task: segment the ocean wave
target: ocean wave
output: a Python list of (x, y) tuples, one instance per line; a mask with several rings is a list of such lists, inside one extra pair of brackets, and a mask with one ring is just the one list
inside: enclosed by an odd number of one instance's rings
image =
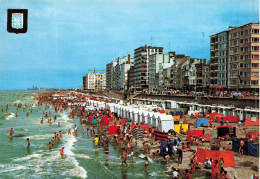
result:
[[(72, 151), (74, 143), (75, 142), (78, 140), (73, 136), (69, 136), (68, 134), (65, 138), (65, 146), (64, 151), (65, 155), (67, 155), (66, 159), (68, 162), (72, 162), (74, 164), (75, 168), (70, 170), (69, 173), (70, 174), (74, 176), (77, 176), (81, 178), (87, 178), (87, 172), (79, 163), (76, 159), (77, 156), (81, 156), (87, 157), (87, 155), (82, 155), (82, 154), (75, 156), (75, 155)], [(64, 121), (66, 126), (73, 127), (73, 123), (69, 122), (70, 120), (67, 114), (63, 113), (61, 113), (61, 117)]]
[(11, 113), (11, 114), (7, 116), (6, 120), (8, 120), (14, 117), (15, 117), (15, 113)]
[(29, 160), (34, 158), (38, 158), (37, 159), (42, 157), (44, 155), (42, 154), (31, 154), (33, 155), (29, 155), (25, 157), (22, 157), (13, 159), (13, 161), (17, 161), (15, 162), (20, 161)]
[(20, 100), (15, 100), (17, 101), (12, 102), (17, 104), (20, 103), (24, 103)]
[[(146, 157), (144, 154), (139, 154), (141, 155), (137, 156), (143, 159)], [(151, 158), (147, 157), (149, 162), (153, 163), (153, 160)]]
[(23, 170), (27, 168), (24, 166), (14, 164), (2, 165), (0, 163), (0, 173), (10, 172), (19, 170)]
[(75, 157), (80, 158), (90, 159), (91, 158), (87, 155), (85, 154), (76, 154)]
[(50, 141), (52, 136), (53, 138), (54, 134), (45, 134), (43, 135), (37, 135), (29, 136), (26, 138), (33, 139), (38, 139), (36, 140), (43, 139), (50, 139)]

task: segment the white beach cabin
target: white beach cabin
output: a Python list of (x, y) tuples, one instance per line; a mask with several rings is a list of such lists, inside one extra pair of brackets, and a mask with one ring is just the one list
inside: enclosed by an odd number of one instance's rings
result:
[(145, 124), (149, 124), (148, 121), (148, 112), (146, 111), (142, 111), (142, 116), (141, 114), (142, 118), (142, 122)]
[(167, 132), (171, 129), (175, 130), (174, 129), (174, 123), (171, 115), (161, 114), (158, 117), (158, 123), (157, 130), (163, 132), (163, 131)]

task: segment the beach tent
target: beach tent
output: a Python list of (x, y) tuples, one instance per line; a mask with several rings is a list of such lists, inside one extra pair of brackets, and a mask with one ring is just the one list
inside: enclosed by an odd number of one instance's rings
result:
[(143, 110), (139, 110), (138, 113), (138, 118), (137, 122), (139, 125), (142, 121), (142, 116)]
[(145, 125), (141, 124), (143, 125), (140, 124), (138, 125), (131, 125), (130, 127), (131, 129), (135, 128), (139, 128), (144, 129), (146, 133), (149, 132), (149, 125)]
[(129, 106), (126, 111), (126, 117), (128, 120), (132, 120), (130, 118), (130, 115), (132, 111), (132, 107), (130, 106)]
[(93, 116), (89, 116), (88, 119), (89, 123), (92, 123), (92, 120)]
[(224, 163), (224, 167), (235, 167), (234, 152), (230, 152), (222, 151), (211, 150), (203, 149), (198, 147), (197, 150), (197, 158), (198, 162), (204, 163), (206, 158), (213, 158), (211, 159), (220, 161), (220, 158), (223, 158), (225, 162)]
[(187, 124), (174, 124), (174, 131), (178, 133), (180, 133), (180, 132), (181, 127), (184, 131), (185, 133), (188, 129), (189, 125)]
[[(254, 157), (259, 157), (259, 145), (257, 144), (253, 144), (255, 143), (250, 142), (246, 139), (241, 139), (243, 140), (245, 145), (244, 147), (243, 154), (247, 155), (256, 156)], [(240, 143), (240, 139), (234, 139), (236, 138), (232, 139), (232, 151), (237, 152), (239, 151)]]
[(106, 116), (102, 116), (102, 124), (104, 125), (108, 125), (109, 124), (108, 119)]
[(196, 126), (197, 128), (202, 126), (201, 125), (202, 123), (207, 126), (208, 124), (208, 119), (198, 119), (197, 122)]
[(159, 116), (158, 114), (157, 124), (157, 128), (155, 128), (159, 131), (162, 131), (163, 133), (163, 131), (167, 132), (172, 129), (173, 131), (174, 129), (174, 123), (172, 119), (172, 116), (171, 115), (161, 114)]
[(217, 133), (218, 137), (222, 137), (228, 134), (229, 134), (230, 137), (232, 137), (236, 135), (236, 127), (230, 126), (219, 126), (217, 129)]
[(129, 118), (130, 119), (128, 120), (133, 121), (133, 112), (134, 108), (132, 107), (128, 109), (130, 110), (128, 112)]
[(119, 113), (118, 112), (119, 104), (115, 104), (114, 107), (114, 114), (115, 112), (118, 117)]
[(245, 126), (259, 126), (259, 118), (253, 117), (249, 118), (246, 118), (245, 121)]
[(176, 109), (176, 101), (168, 100), (166, 100), (165, 103), (165, 108), (168, 109)]
[(155, 127), (157, 126), (153, 126), (152, 121), (153, 112), (148, 112), (147, 116), (148, 122), (150, 128)]
[(183, 112), (179, 111), (177, 111), (176, 116), (180, 116), (181, 119), (183, 115)]
[(163, 140), (164, 141), (168, 139), (168, 133), (156, 131), (154, 132), (155, 138), (155, 140)]
[(217, 119), (217, 123), (220, 123), (222, 119), (223, 122), (226, 122), (228, 119), (228, 122), (237, 122), (238, 118), (237, 116), (228, 116), (224, 117), (218, 117)]
[(92, 122), (90, 123), (95, 124), (97, 123), (97, 119), (96, 118), (92, 118)]
[[(159, 155), (161, 156), (165, 156), (165, 155), (169, 154), (173, 154), (172, 147), (168, 146), (168, 141), (165, 141), (161, 143), (160, 151)], [(175, 140), (171, 140), (173, 141), (170, 141), (170, 145), (173, 146), (175, 142)], [(168, 153), (166, 151), (166, 147), (168, 147)]]
[(180, 116), (179, 115), (177, 116), (172, 116), (173, 120), (174, 120), (174, 124), (179, 124), (180, 120)]
[(128, 120), (128, 114), (129, 106), (125, 106), (124, 111), (124, 118), (127, 118)]
[(247, 133), (246, 134), (246, 138), (249, 139), (250, 137), (248, 136), (259, 137), (259, 132), (249, 132)]
[(115, 104), (113, 103), (107, 103), (108, 108), (111, 112), (115, 112)]
[(119, 126), (109, 126), (109, 134), (116, 134), (118, 129), (119, 129)]
[(125, 118), (125, 106), (120, 106), (120, 116), (123, 118)]
[(153, 113), (152, 118), (152, 124), (157, 130), (158, 124), (158, 119), (159, 113)]
[(190, 137), (196, 135), (199, 140), (200, 136), (204, 135), (204, 134), (203, 130), (191, 130), (193, 131), (189, 130), (187, 132), (187, 141), (190, 141)]
[(98, 101), (94, 101), (93, 104), (93, 106), (97, 107), (98, 105)]
[(100, 108), (105, 109), (105, 103), (103, 102), (98, 102), (97, 105), (99, 109), (102, 109)]
[(138, 118), (138, 114), (139, 110), (137, 109), (133, 109), (132, 112), (132, 121), (133, 121), (137, 122)]
[(139, 128), (134, 128), (132, 131), (133, 138), (137, 139), (135, 138), (139, 137), (139, 139), (142, 139), (144, 137), (145, 129), (141, 127), (137, 127)]
[(146, 111), (142, 111), (141, 118), (142, 116), (142, 121), (144, 124), (148, 124), (149, 126), (148, 121), (148, 112)]
[(127, 106), (123, 106), (122, 109), (122, 116), (123, 118), (127, 118), (127, 115), (126, 115), (128, 107)]

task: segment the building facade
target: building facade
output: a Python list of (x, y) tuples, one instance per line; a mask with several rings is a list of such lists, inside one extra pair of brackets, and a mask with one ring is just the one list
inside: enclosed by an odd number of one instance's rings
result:
[(209, 76), (210, 80), (210, 86), (213, 87), (218, 85), (218, 58), (219, 54), (218, 49), (218, 34), (217, 34), (210, 36), (210, 78)]
[(242, 26), (230, 28), (229, 33), (229, 47), (228, 70), (228, 88), (231, 90), (240, 90), (244, 89), (251, 90), (259, 89), (259, 23), (250, 23)]
[(218, 86), (224, 87), (224, 89), (227, 89), (228, 81), (228, 53), (229, 55), (228, 48), (228, 44), (229, 46), (228, 39), (228, 31), (224, 31), (220, 33), (218, 33), (218, 65), (217, 82)]
[(202, 69), (202, 87), (203, 91), (207, 91), (209, 88), (208, 89), (210, 81), (210, 80), (209, 76), (210, 78), (210, 66), (208, 62), (207, 64), (203, 64)]
[(163, 47), (156, 47), (146, 46), (146, 45), (135, 49), (134, 52), (134, 85), (131, 87), (136, 91), (148, 91), (149, 85), (149, 57), (154, 54), (162, 54), (163, 52)]
[(180, 89), (181, 75), (181, 66), (183, 65), (179, 64), (184, 61), (185, 61), (186, 56), (181, 54), (182, 55), (175, 55), (174, 58), (174, 63), (171, 67), (170, 74), (170, 85), (172, 89)]
[(106, 88), (106, 74), (104, 73), (89, 73), (84, 76), (83, 77), (83, 89), (86, 90), (102, 90)]
[(110, 90), (115, 89), (115, 79), (114, 81), (115, 77), (115, 70), (116, 62), (114, 61), (111, 62), (106, 65), (106, 89)]
[(164, 87), (163, 80), (163, 70), (172, 66), (173, 64), (174, 57), (172, 57), (168, 54), (154, 54), (150, 56), (149, 61), (149, 91), (152, 92), (152, 91), (160, 89), (161, 91)]

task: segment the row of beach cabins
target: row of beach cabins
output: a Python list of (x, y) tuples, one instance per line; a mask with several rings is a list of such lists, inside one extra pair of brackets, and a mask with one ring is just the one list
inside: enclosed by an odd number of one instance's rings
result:
[[(240, 121), (243, 121), (247, 118), (259, 118), (259, 109), (255, 109), (245, 108), (247, 109), (236, 108), (232, 106), (214, 105), (206, 105), (195, 103), (174, 101), (172, 100), (162, 100), (140, 99), (132, 99), (131, 103), (124, 104), (121, 100), (113, 99), (110, 101), (106, 101), (103, 99), (92, 98), (88, 98), (84, 104), (86, 109), (91, 109), (89, 110), (98, 109), (108, 109), (112, 112), (117, 116), (123, 118), (127, 118), (130, 122), (130, 120), (140, 124), (140, 123), (149, 124), (149, 127), (153, 127), (162, 132), (164, 131), (166, 132), (173, 128), (174, 131), (174, 119), (173, 121), (175, 115), (180, 116), (186, 111), (188, 115), (193, 115), (197, 113), (219, 113), (224, 115), (222, 116), (237, 116)], [(171, 115), (167, 115), (164, 109), (170, 109), (170, 111), (176, 111)], [(159, 112), (153, 112), (154, 108)], [(158, 105), (161, 108), (158, 111)]]

